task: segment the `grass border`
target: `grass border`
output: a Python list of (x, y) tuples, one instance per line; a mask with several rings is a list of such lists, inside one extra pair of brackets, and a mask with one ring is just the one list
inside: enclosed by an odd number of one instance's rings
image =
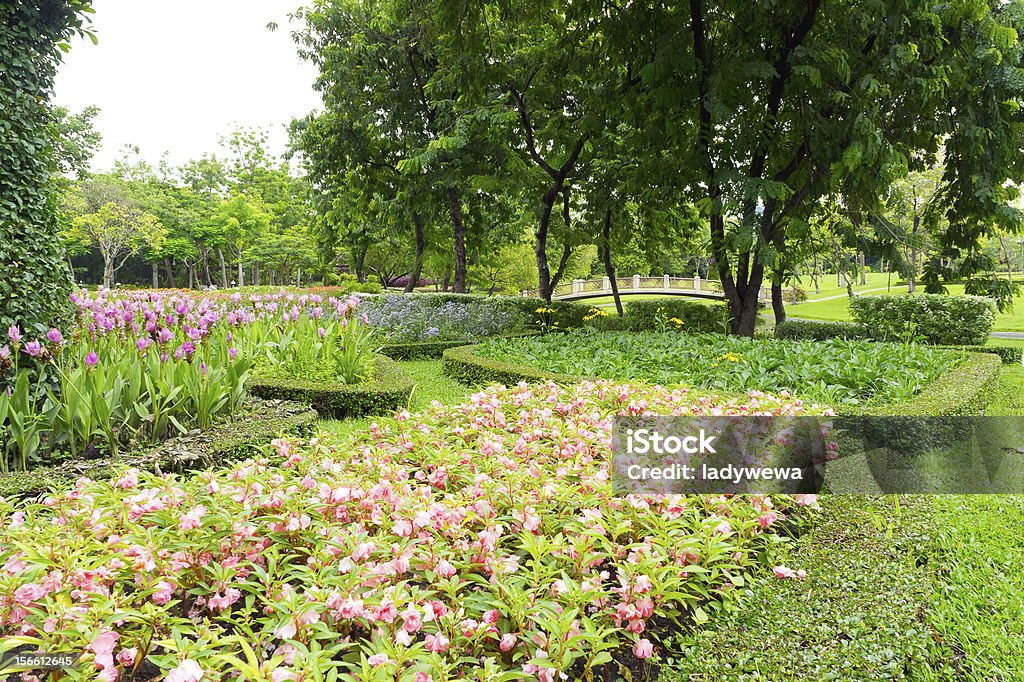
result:
[(395, 361), (385, 356), (378, 355), (375, 359), (373, 379), (359, 384), (324, 383), (297, 378), (287, 379), (268, 379), (253, 375), (247, 383), (247, 388), (252, 395), (268, 399), (278, 399), (296, 401), (311, 405), (321, 417), (339, 419), (369, 415), (386, 414), (407, 405), (414, 386), (413, 382), (403, 373)]
[(497, 335), (472, 339), (422, 341), (386, 344), (379, 349), (378, 353), (399, 361), (426, 360), (440, 358), (446, 349), (476, 344), (496, 338), (510, 338), (534, 336), (539, 332), (529, 330), (519, 333)]
[(318, 415), (307, 405), (290, 401), (249, 398), (243, 408), (227, 419), (203, 431), (193, 431), (151, 447), (121, 453), (117, 456), (92, 459), (73, 459), (57, 465), (0, 475), (0, 497), (20, 499), (47, 493), (52, 490), (71, 488), (81, 476), (99, 480), (108, 478), (117, 470), (132, 467), (162, 473), (205, 469), (223, 462), (249, 456), (253, 448), (265, 444), (282, 433), (304, 432), (312, 427)]

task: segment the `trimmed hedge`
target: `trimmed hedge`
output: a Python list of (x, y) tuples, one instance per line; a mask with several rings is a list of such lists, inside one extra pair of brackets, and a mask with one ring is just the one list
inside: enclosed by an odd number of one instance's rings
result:
[[(451, 348), (474, 344), (496, 337), (483, 337), (477, 339), (426, 341), (388, 344), (382, 347), (378, 352), (392, 359), (405, 361), (412, 360), (434, 359), (441, 357), (444, 351)], [(519, 334), (510, 334), (504, 336), (531, 336), (536, 332), (524, 332)]]
[(299, 378), (285, 379), (275, 379), (252, 377), (247, 384), (249, 392), (258, 397), (297, 401), (311, 405), (321, 417), (329, 417), (338, 419), (368, 415), (386, 414), (406, 406), (413, 389), (413, 384), (401, 371), (394, 361), (384, 356), (377, 356), (374, 367), (374, 376), (372, 380), (356, 384), (328, 383), (317, 383)]
[[(570, 301), (563, 301), (555, 300), (549, 303), (540, 298), (530, 297), (507, 297), (508, 302), (525, 315), (527, 325), (533, 327), (540, 326), (537, 320), (542, 320), (545, 324), (562, 329), (582, 328), (591, 324), (582, 318), (589, 316), (592, 305)], [(540, 308), (553, 309), (553, 313), (543, 314), (535, 312)]]
[(659, 315), (667, 319), (677, 318), (683, 322), (682, 331), (688, 333), (719, 333), (728, 328), (729, 313), (726, 303), (713, 303), (709, 304), (679, 299), (652, 299), (628, 302), (624, 311), (624, 324), (629, 331), (651, 331), (656, 329)]
[(825, 341), (836, 338), (855, 340), (869, 338), (866, 329), (860, 324), (844, 322), (831, 322), (807, 320), (787, 320), (775, 325), (775, 336), (780, 339)]
[(57, 465), (0, 475), (0, 497), (21, 498), (43, 494), (55, 489), (69, 489), (82, 476), (97, 479), (109, 478), (114, 471), (131, 467), (161, 473), (190, 471), (207, 468), (229, 460), (249, 457), (253, 449), (265, 444), (282, 433), (306, 432), (313, 425), (318, 415), (307, 405), (289, 401), (248, 399), (241, 410), (227, 420), (202, 431), (193, 431), (150, 448), (136, 452), (122, 452), (116, 457), (70, 460)]
[(534, 383), (552, 381), (559, 383), (573, 383), (585, 380), (591, 377), (552, 373), (526, 366), (476, 356), (472, 351), (475, 346), (463, 346), (445, 350), (443, 354), (443, 371), (445, 375), (467, 385), (475, 385), (497, 383), (512, 386), (521, 382)]
[(854, 322), (861, 324), (873, 338), (884, 340), (899, 339), (907, 332), (907, 325), (913, 326), (914, 335), (922, 337), (929, 343), (937, 345), (984, 345), (987, 341), (995, 319), (995, 306), (991, 299), (977, 296), (954, 296), (930, 294), (907, 296), (888, 295), (880, 296), (864, 296), (851, 299), (849, 307)]
[[(788, 320), (775, 326), (775, 336), (781, 339), (826, 341), (833, 338), (875, 340), (868, 333), (864, 326), (856, 323), (806, 320)], [(1016, 364), (1022, 361), (1023, 348), (991, 345), (941, 345), (937, 348), (959, 351), (994, 354), (999, 356), (1004, 364)]]
[(959, 416), (977, 415), (983, 411), (998, 380), (1001, 368), (1001, 360), (991, 353), (970, 352), (965, 361), (930, 384), (911, 401), (892, 406), (864, 408), (857, 413), (881, 416)]

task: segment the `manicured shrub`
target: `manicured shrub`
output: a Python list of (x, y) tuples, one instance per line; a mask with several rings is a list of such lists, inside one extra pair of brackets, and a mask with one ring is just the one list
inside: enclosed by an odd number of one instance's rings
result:
[(905, 296), (888, 295), (855, 297), (850, 301), (849, 308), (854, 321), (864, 326), (870, 335), (880, 340), (921, 339), (927, 343), (942, 345), (981, 345), (986, 343), (995, 318), (995, 305), (990, 299), (974, 296), (956, 296), (921, 294)]
[(387, 414), (406, 406), (414, 385), (388, 357), (378, 356), (374, 358), (372, 379), (363, 382), (351, 384), (318, 380), (275, 376), (269, 377), (256, 374), (250, 379), (248, 387), (251, 394), (266, 399), (282, 399), (310, 404), (322, 417), (343, 418)]
[[(444, 340), (401, 343), (389, 343), (381, 347), (378, 352), (395, 360), (418, 360), (440, 358), (447, 349), (466, 345), (471, 343), (474, 339), (462, 339), (460, 340)], [(526, 336), (535, 334), (537, 332), (528, 331), (506, 336)]]
[(992, 345), (985, 345), (983, 346), (938, 346), (938, 348), (958, 351), (966, 351), (974, 353), (985, 353), (997, 355), (999, 356), (1003, 364), (1010, 365), (1022, 363), (1022, 355), (1024, 355), (1024, 348)]
[(538, 368), (499, 359), (481, 357), (474, 353), (474, 346), (463, 346), (448, 349), (443, 352), (443, 370), (445, 375), (467, 385), (474, 386), (494, 383), (510, 386), (523, 382), (532, 383), (551, 381), (566, 384), (575, 383), (586, 377), (580, 375), (560, 374), (546, 371)]
[(507, 297), (508, 301), (520, 310), (527, 319), (530, 326), (534, 328), (547, 329), (555, 328), (563, 330), (580, 328), (591, 326), (592, 322), (586, 318), (592, 315), (593, 305), (571, 301), (560, 301), (556, 300), (549, 303), (540, 298), (528, 297)]
[(632, 331), (650, 331), (670, 329), (687, 333), (720, 333), (728, 328), (728, 307), (723, 303), (713, 303), (709, 304), (677, 298), (655, 299), (631, 301), (625, 306), (624, 319), (626, 328)]
[(798, 320), (787, 320), (775, 325), (775, 336), (780, 339), (825, 341), (833, 338), (846, 339), (863, 339), (868, 337), (866, 329), (859, 324), (843, 322), (833, 322)]
[(421, 415), (381, 419), (358, 435), (276, 440), (256, 458), (189, 478), (118, 470), (111, 482), (79, 481), (74, 490), (26, 506), (0, 500), (1, 639), (24, 636), (44, 651), (81, 651), (81, 677), (107, 679), (249, 679), (427, 680), (610, 679), (627, 667), (636, 671), (661, 657), (663, 635), (681, 627), (691, 631), (735, 608), (749, 580), (768, 570), (784, 539), (774, 532), (815, 502), (814, 496), (615, 496), (609, 477), (610, 415), (623, 409), (635, 414), (806, 414), (796, 401), (764, 396), (725, 400), (711, 396), (605, 382), (562, 388), (552, 385), (486, 390), (461, 407), (438, 406)]

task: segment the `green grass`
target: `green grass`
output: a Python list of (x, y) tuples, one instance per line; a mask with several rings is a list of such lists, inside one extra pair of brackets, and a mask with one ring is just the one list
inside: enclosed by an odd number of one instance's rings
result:
[[(398, 362), (399, 367), (415, 384), (408, 408), (412, 413), (428, 407), (434, 399), (445, 404), (457, 404), (472, 393), (472, 389), (444, 375), (442, 371), (442, 364), (440, 360), (418, 360)], [(334, 420), (321, 420), (318, 425), (321, 430), (342, 434), (356, 434), (366, 429), (374, 418), (367, 417), (358, 419)]]
[(975, 682), (1019, 679), (1024, 669), (1024, 573), (1020, 570), (1024, 563), (1024, 497), (1004, 495), (975, 495), (971, 496), (938, 496), (934, 498), (936, 531), (932, 561), (933, 586), (929, 607), (929, 624), (934, 630), (930, 654), (931, 664), (918, 678), (924, 681)]

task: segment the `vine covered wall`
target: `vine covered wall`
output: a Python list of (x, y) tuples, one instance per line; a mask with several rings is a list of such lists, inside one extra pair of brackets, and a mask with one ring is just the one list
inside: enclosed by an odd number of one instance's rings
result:
[(58, 202), (52, 181), (53, 168), (50, 156), (50, 121), (49, 97), (62, 52), (68, 49), (67, 40), (74, 34), (85, 34), (91, 0), (38, 0), (33, 2), (3, 3), (0, 7), (0, 124), (0, 337), (12, 323), (30, 332), (42, 330), (67, 320), (70, 310), (69, 296), (72, 280), (58, 240)]

